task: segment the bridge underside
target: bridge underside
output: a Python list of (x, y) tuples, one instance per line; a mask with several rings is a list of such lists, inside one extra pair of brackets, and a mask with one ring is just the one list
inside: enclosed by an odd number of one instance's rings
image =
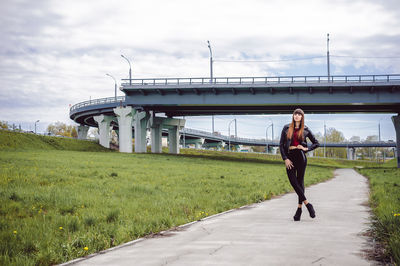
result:
[(164, 113), (168, 116), (183, 116), (218, 115), (226, 115), (241, 114), (245, 115), (268, 114), (291, 114), (295, 108), (302, 108), (307, 113), (315, 113), (319, 114), (330, 113), (400, 113), (400, 106), (395, 104), (372, 104), (364, 105), (366, 104), (326, 105), (286, 104), (288, 105), (168, 105), (159, 106), (145, 105), (141, 105), (144, 110), (148, 111), (152, 110), (158, 113)]
[(140, 107), (170, 116), (222, 115), (227, 114), (289, 114), (296, 108), (301, 108), (308, 113), (400, 113), (400, 83), (396, 82), (389, 85), (380, 83), (358, 84), (339, 83), (335, 84), (291, 84), (275, 86), (261, 85), (208, 85), (196, 86), (192, 85), (166, 86), (123, 86), (126, 97), (125, 104), (135, 107)]

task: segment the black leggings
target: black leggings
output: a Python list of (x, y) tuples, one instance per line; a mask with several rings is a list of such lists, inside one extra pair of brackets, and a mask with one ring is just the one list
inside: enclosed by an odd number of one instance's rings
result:
[(293, 149), (295, 150), (289, 150), (288, 158), (291, 160), (294, 166), (290, 169), (286, 169), (289, 180), (292, 186), (297, 194), (299, 199), (298, 202), (300, 205), (306, 198), (304, 194), (305, 190), (304, 185), (304, 176), (307, 163), (307, 159), (303, 150), (297, 149)]

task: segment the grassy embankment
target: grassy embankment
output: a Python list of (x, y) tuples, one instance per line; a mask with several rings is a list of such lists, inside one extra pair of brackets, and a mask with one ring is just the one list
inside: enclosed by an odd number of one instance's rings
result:
[[(177, 156), (165, 154), (124, 154), (108, 151), (91, 142), (38, 136), (0, 131), (0, 244), (0, 264), (41, 264), (45, 265), (63, 262), (92, 253), (147, 235), (233, 208), (268, 199), (273, 196), (292, 191), (281, 160), (275, 156), (252, 154), (183, 150), (181, 155)], [(332, 177), (332, 166), (340, 167), (341, 161), (327, 160), (323, 162), (309, 158), (306, 186), (323, 181)]]
[(357, 169), (361, 174), (369, 178), (370, 188), (371, 188), (370, 197), (370, 205), (373, 211), (372, 228), (372, 235), (380, 244), (376, 254), (377, 258), (386, 262), (393, 262), (400, 266), (400, 169), (397, 168), (397, 160), (392, 160), (378, 167), (374, 166), (366, 167), (362, 169)]

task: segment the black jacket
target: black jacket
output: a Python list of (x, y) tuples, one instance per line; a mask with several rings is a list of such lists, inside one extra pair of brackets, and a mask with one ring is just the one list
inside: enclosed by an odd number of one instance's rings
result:
[[(299, 143), (304, 147), (308, 147), (308, 151), (304, 151), (307, 152), (313, 150), (319, 147), (319, 143), (315, 138), (310, 129), (306, 126), (305, 125), (303, 134), (304, 136), (304, 140)], [(290, 143), (291, 145), (291, 140), (287, 138), (287, 131), (289, 128), (290, 124), (288, 124), (283, 127), (280, 140), (280, 147), (279, 145), (281, 155), (283, 160), (287, 159), (288, 158), (288, 154)], [(309, 139), (312, 143), (312, 144), (309, 148), (307, 144), (306, 138), (310, 138)]]

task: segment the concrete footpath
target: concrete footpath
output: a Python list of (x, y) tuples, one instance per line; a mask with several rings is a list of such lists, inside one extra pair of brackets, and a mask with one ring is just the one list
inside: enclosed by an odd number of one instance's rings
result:
[(156, 237), (140, 239), (87, 258), (71, 261), (76, 265), (210, 265), (370, 265), (374, 263), (365, 259), (362, 250), (370, 247), (365, 236), (360, 236), (362, 232), (369, 227), (368, 186), (367, 179), (352, 169), (337, 169), (335, 173), (335, 178), (306, 188), (306, 196), (313, 205), (316, 212), (316, 218), (311, 219), (305, 206), (299, 223), (292, 220), (297, 207), (297, 196), (294, 192), (257, 204), (250, 205), (242, 208), (217, 215), (181, 227), (176, 230), (166, 231)]

